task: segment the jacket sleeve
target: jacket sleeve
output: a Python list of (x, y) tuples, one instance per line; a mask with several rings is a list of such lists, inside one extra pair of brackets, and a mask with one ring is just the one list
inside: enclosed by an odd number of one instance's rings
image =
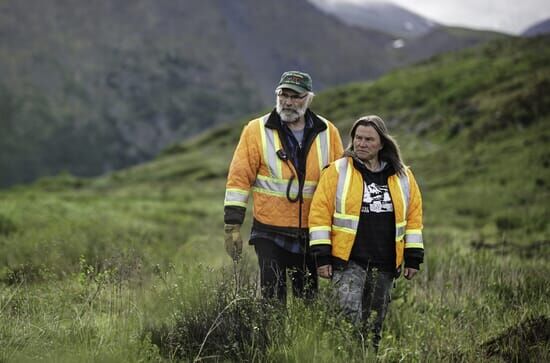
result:
[(249, 196), (251, 188), (255, 181), (258, 169), (260, 168), (261, 156), (256, 133), (255, 134), (254, 120), (244, 128), (230, 165), (227, 181), (224, 204), (224, 222), (228, 224), (242, 224), (244, 220)]
[(313, 257), (316, 262), (317, 266), (323, 266), (331, 263), (331, 255), (332, 245), (331, 240), (332, 218), (335, 208), (334, 204), (335, 200), (336, 187), (338, 176), (334, 162), (330, 166), (323, 171), (312, 201), (309, 216), (310, 250)]
[(410, 199), (409, 208), (407, 212), (407, 224), (405, 232), (405, 252), (404, 250), (405, 267), (409, 267), (419, 269), (424, 257), (424, 248), (422, 232), (423, 227), (422, 220), (423, 215), (422, 208), (422, 199), (419, 187), (412, 172), (409, 168), (407, 171), (409, 180), (410, 190)]

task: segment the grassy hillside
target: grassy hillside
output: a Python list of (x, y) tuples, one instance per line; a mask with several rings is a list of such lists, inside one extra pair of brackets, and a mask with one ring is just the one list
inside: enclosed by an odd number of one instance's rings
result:
[[(256, 303), (254, 252), (247, 247), (243, 264), (234, 269), (222, 248), (224, 178), (244, 120), (205, 133), (188, 142), (167, 149), (152, 162), (94, 179), (77, 178), (66, 174), (0, 192), (0, 361), (125, 361), (214, 360), (222, 356), (230, 360), (275, 361), (374, 361), (373, 357), (354, 330), (339, 318), (332, 318), (327, 284), (323, 284), (321, 297), (312, 309), (292, 299), (287, 312), (261, 310)], [(548, 37), (499, 41), (469, 51), (441, 56), (407, 69), (391, 73), (376, 82), (351, 84), (317, 95), (313, 109), (335, 121), (343, 135), (358, 116), (375, 113), (386, 119), (402, 148), (406, 163), (412, 166), (424, 196), (426, 259), (419, 278), (411, 282), (397, 281), (380, 351), (381, 361), (548, 361), (550, 344), (550, 318), (547, 256), (550, 252), (549, 207), (550, 153), (548, 149), (550, 117), (550, 44)]]
[(462, 227), (465, 221), (473, 223), (481, 238), (488, 238), (494, 241), (501, 238), (534, 242), (548, 237), (549, 167), (550, 155), (546, 146), (549, 138), (550, 92), (550, 79), (549, 68), (544, 59), (549, 53), (546, 37), (530, 41), (494, 42), (487, 46), (447, 56), (443, 56), (415, 67), (393, 73), (375, 83), (354, 85), (328, 92), (318, 104), (319, 111), (342, 121), (341, 128), (348, 129), (351, 122), (361, 114), (376, 113), (383, 115), (398, 136), (407, 161), (417, 173), (426, 195), (427, 224)]

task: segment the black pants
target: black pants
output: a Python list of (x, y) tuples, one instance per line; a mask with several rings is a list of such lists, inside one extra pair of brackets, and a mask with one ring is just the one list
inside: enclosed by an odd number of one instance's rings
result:
[(293, 296), (308, 299), (314, 299), (318, 288), (318, 281), (315, 264), (309, 254), (294, 254), (280, 247), (273, 242), (267, 239), (258, 238), (254, 240), (255, 250), (258, 258), (260, 274), (260, 279), (262, 291), (262, 297), (266, 299), (277, 299), (283, 303), (286, 301), (287, 291), (287, 271), (291, 280)]

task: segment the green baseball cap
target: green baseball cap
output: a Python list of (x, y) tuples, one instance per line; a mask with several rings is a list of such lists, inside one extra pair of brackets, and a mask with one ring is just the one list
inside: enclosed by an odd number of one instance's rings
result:
[(279, 84), (275, 91), (285, 88), (293, 90), (301, 94), (308, 92), (312, 92), (312, 80), (309, 74), (303, 72), (297, 71), (288, 71), (282, 74)]

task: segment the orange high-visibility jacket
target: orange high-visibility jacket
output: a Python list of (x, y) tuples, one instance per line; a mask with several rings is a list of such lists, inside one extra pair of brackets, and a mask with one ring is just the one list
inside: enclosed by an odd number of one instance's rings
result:
[(313, 118), (314, 128), (317, 133), (307, 151), (305, 178), (302, 194), (303, 200), (301, 215), (301, 224), (299, 220), (301, 203), (292, 203), (287, 198), (287, 190), (291, 178), (293, 178), (288, 195), (293, 199), (298, 195), (299, 185), (295, 167), (289, 159), (285, 161), (283, 153), (276, 151), (283, 150), (283, 145), (279, 129), (280, 121), (275, 111), (249, 122), (243, 130), (229, 169), (224, 204), (225, 208), (238, 207), (246, 208), (249, 196), (252, 190), (253, 200), (253, 214), (255, 219), (263, 224), (280, 227), (298, 227), (307, 228), (308, 222), (309, 207), (323, 168), (341, 156), (343, 152), (342, 142), (337, 128), (329, 121), (315, 114), (308, 110), (308, 116)]
[[(361, 207), (363, 198), (363, 188), (364, 182), (361, 172), (355, 168), (351, 156), (340, 159), (333, 163), (324, 171), (312, 202), (309, 218), (310, 246), (329, 246), (333, 256), (344, 261), (349, 260), (358, 227)], [(410, 169), (406, 168), (406, 175), (400, 175), (394, 174), (388, 178), (388, 186), (394, 209), (396, 232), (395, 238), (396, 256), (396, 268), (400, 267), (403, 261), (404, 249), (410, 248), (423, 249), (422, 227), (422, 203), (420, 191), (413, 174)]]

